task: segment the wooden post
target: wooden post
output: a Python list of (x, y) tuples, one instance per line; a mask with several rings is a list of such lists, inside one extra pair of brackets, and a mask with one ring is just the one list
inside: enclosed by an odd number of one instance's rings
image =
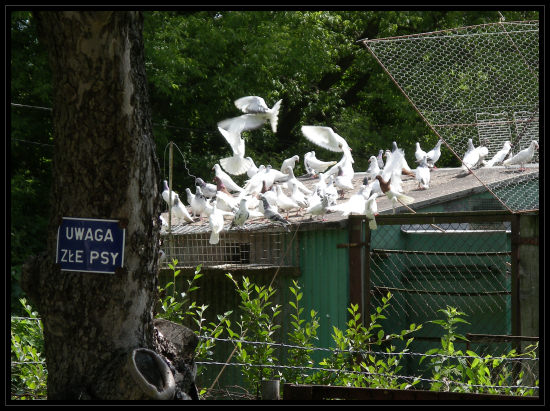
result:
[(358, 218), (349, 218), (349, 246), (349, 299), (351, 304), (359, 304), (358, 311), (361, 315), (361, 321), (363, 321), (363, 300), (362, 292), (363, 288), (362, 279), (362, 246), (362, 232), (363, 220)]
[(364, 303), (362, 316), (366, 319), (365, 324), (369, 323), (370, 314), (371, 294), (370, 274), (371, 268), (371, 230), (368, 226), (368, 222), (366, 222), (365, 236), (364, 257), (363, 291), (363, 303)]
[[(519, 335), (524, 336), (539, 337), (539, 296), (540, 292), (539, 273), (539, 218), (538, 214), (522, 214), (519, 218), (520, 225), (519, 244), (517, 245), (518, 251), (518, 294), (520, 306), (519, 319)], [(523, 385), (533, 385), (539, 374), (539, 369), (538, 364), (533, 361), (525, 361), (522, 365), (525, 373)], [(523, 351), (531, 342), (528, 341), (521, 344), (520, 349)]]
[(261, 380), (261, 396), (262, 400), (280, 400), (280, 380)]

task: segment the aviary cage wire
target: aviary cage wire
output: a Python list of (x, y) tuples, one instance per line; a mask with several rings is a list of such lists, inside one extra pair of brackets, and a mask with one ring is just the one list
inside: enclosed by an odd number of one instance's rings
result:
[[(475, 146), (484, 145), (489, 149), (488, 160), (509, 140), (514, 154), (525, 148), (534, 140), (539, 141), (539, 21), (501, 22), (390, 38), (360, 40), (392, 79), (431, 128), (444, 142), (442, 149), (448, 148), (461, 160), (467, 149), (467, 141), (471, 138)], [(513, 212), (539, 209), (538, 191), (539, 176), (536, 172), (533, 177), (493, 187), (489, 191), (508, 209)], [(538, 169), (539, 155), (537, 150), (530, 166)], [(522, 173), (511, 166), (509, 173)]]

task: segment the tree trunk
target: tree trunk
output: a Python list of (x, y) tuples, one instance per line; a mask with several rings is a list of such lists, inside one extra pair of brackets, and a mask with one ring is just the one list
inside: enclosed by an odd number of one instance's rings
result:
[[(24, 267), (23, 288), (39, 312), (44, 324), (45, 353), (48, 372), (48, 399), (136, 399), (149, 397), (131, 375), (141, 369), (151, 387), (171, 383), (166, 368), (150, 350), (154, 349), (153, 307), (157, 283), (160, 198), (159, 193), (159, 167), (153, 139), (144, 63), (142, 32), (142, 15), (138, 12), (39, 12), (35, 14), (38, 23), (40, 40), (48, 50), (53, 74), (53, 116), (55, 151), (53, 162), (52, 206), (46, 252), (40, 256), (31, 258)], [(61, 271), (55, 263), (57, 232), (62, 217), (120, 219), (127, 220), (123, 270), (114, 274)]]

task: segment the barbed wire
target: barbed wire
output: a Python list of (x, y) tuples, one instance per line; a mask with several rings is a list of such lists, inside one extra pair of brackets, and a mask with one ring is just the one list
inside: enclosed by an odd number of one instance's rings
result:
[(419, 377), (417, 376), (404, 376), (392, 374), (376, 373), (364, 371), (311, 367), (303, 367), (286, 365), (264, 364), (238, 363), (235, 362), (227, 363), (212, 361), (198, 361), (196, 365), (227, 365), (245, 367), (272, 368), (276, 369), (280, 368), (287, 369), (294, 369), (331, 372), (336, 373), (352, 374), (387, 377), (394, 379), (415, 380), (427, 382), (440, 382), (459, 385), (467, 387), (481, 388), (510, 389), (520, 388), (529, 389), (539, 389), (539, 386), (522, 386), (518, 385), (514, 386), (504, 386), (482, 385), (471, 384), (450, 380), (443, 381)]
[(334, 353), (365, 354), (371, 354), (391, 356), (404, 355), (427, 357), (455, 358), (460, 359), (476, 359), (510, 361), (539, 361), (538, 357), (533, 358), (527, 357), (493, 357), (489, 356), (483, 357), (479, 356), (463, 355), (434, 354), (430, 354), (411, 352), (388, 352), (364, 350), (344, 350), (336, 348), (311, 347), (307, 347), (292, 345), (281, 343), (276, 343), (256, 341), (251, 341), (236, 339), (228, 339), (205, 336), (198, 336), (199, 339), (222, 341), (222, 342), (243, 343), (253, 345), (266, 345), (294, 349), (300, 349), (310, 351), (324, 351)]

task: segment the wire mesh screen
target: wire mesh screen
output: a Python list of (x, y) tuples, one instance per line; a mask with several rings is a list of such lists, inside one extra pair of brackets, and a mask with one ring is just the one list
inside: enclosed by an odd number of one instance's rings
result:
[[(458, 334), (513, 335), (512, 325), (511, 224), (507, 218), (468, 219), (462, 216), (462, 221), (449, 223), (425, 224), (406, 224), (380, 220), (377, 230), (371, 230), (368, 286), (370, 294), (369, 313), (382, 304), (382, 297), (391, 291), (392, 299), (383, 326), (386, 332), (399, 332), (414, 323), (423, 325), (411, 347), (412, 351), (423, 352), (441, 345), (441, 338), (445, 332), (441, 326), (429, 321), (445, 319), (444, 314), (440, 311), (452, 307), (463, 313), (462, 318), (468, 322), (459, 324), (456, 330)], [(479, 355), (500, 355), (513, 349), (512, 343), (501, 342), (495, 343), (484, 341), (482, 345), (474, 343), (469, 347)], [(414, 368), (417, 364), (411, 362), (410, 366)], [(465, 350), (466, 346), (456, 348)]]
[[(539, 140), (539, 28), (538, 21), (506, 22), (466, 27), (442, 31), (382, 39), (363, 40), (364, 44), (447, 147), (461, 160), (466, 152), (470, 138), (475, 147), (485, 146), (489, 149), (485, 160), (491, 159), (504, 145), (504, 141), (510, 141), (512, 156), (531, 145), (531, 141)], [(493, 191), (511, 211), (532, 209), (535, 196), (537, 201), (534, 208), (538, 210), (538, 188), (528, 186), (529, 191), (522, 194), (525, 202), (511, 201), (510, 196), (523, 187), (523, 182), (513, 182), (508, 190)], [(539, 155), (535, 148), (535, 154), (528, 162), (528, 167), (538, 167)], [(512, 165), (509, 172), (518, 172), (518, 165)]]
[(210, 232), (199, 232), (173, 236), (172, 244), (169, 235), (163, 236), (163, 248), (167, 257), (163, 260), (161, 268), (167, 268), (172, 259), (178, 259), (178, 267), (194, 268), (200, 264), (204, 267), (226, 269), (256, 268), (269, 267), (297, 266), (297, 242), (293, 242), (291, 233), (275, 231), (271, 232), (261, 231), (234, 230), (221, 232), (219, 243), (213, 245), (209, 243)]

